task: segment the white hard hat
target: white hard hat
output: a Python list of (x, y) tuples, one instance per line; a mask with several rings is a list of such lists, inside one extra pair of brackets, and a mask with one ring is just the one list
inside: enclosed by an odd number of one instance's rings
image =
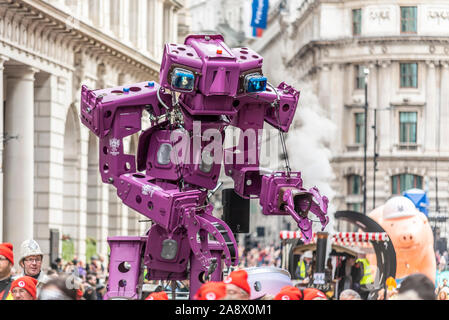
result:
[(417, 209), (411, 200), (403, 196), (395, 196), (387, 201), (384, 206), (383, 211), (383, 219), (391, 219), (404, 217), (413, 216), (417, 215), (419, 211)]
[(43, 256), (43, 252), (42, 252), (38, 243), (34, 240), (25, 240), (21, 245), (21, 255), (20, 262), (22, 262), (25, 258), (30, 256), (39, 255)]
[(309, 250), (305, 252), (303, 256), (305, 258), (313, 258), (313, 254), (312, 251)]

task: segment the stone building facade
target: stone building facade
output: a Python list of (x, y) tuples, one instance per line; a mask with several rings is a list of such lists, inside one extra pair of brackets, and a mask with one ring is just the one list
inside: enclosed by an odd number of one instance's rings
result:
[[(86, 262), (86, 239), (91, 238), (97, 240), (97, 253), (106, 254), (108, 249), (106, 237), (116, 235), (139, 235), (147, 229), (148, 223), (138, 221), (141, 216), (121, 204), (114, 190), (101, 182), (98, 169), (98, 139), (79, 122), (79, 101), (81, 85), (85, 84), (92, 89), (150, 80), (157, 81), (164, 43), (178, 42), (178, 12), (183, 6), (183, 1), (169, 0), (7, 0), (0, 5), (0, 100), (0, 130), (4, 138), (0, 146), (0, 184), (3, 191), (0, 195), (0, 241), (13, 243), (16, 257), (20, 254), (20, 244), (23, 240), (33, 238), (38, 241), (46, 256), (44, 262), (48, 266), (50, 250), (50, 230), (59, 232), (59, 256), (62, 248), (62, 238), (72, 239), (76, 256)], [(135, 152), (137, 145), (136, 136), (126, 141), (125, 150)]]
[[(426, 190), (430, 199), (430, 217), (442, 216), (442, 236), (447, 236), (445, 220), (449, 198), (449, 74), (449, 1), (439, 0), (411, 0), (403, 1), (375, 0), (306, 0), (302, 1), (284, 1), (284, 9), (275, 13), (264, 38), (252, 43), (253, 48), (265, 57), (266, 72), (273, 72), (282, 65), (285, 74), (293, 74), (298, 79), (310, 83), (328, 117), (336, 124), (337, 129), (329, 145), (332, 154), (331, 161), (335, 177), (332, 183), (333, 189), (336, 193), (333, 202), (337, 210), (350, 209), (362, 212), (362, 186), (364, 167), (364, 108), (365, 102), (364, 79), (364, 68), (368, 69), (367, 181), (367, 194), (366, 211), (370, 212), (374, 206), (379, 206), (392, 196), (414, 187)], [(374, 126), (375, 112), (377, 129), (376, 153), (378, 154), (376, 178), (374, 187)]]

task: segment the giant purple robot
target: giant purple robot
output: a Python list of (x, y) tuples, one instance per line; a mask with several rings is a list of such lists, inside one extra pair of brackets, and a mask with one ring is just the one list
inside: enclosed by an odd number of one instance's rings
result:
[[(221, 35), (192, 35), (187, 37), (184, 44), (169, 44), (165, 46), (160, 72), (160, 85), (153, 82), (138, 83), (123, 87), (92, 90), (83, 85), (81, 96), (81, 122), (100, 138), (99, 155), (102, 181), (114, 186), (120, 199), (127, 205), (152, 221), (152, 225), (145, 236), (120, 236), (107, 238), (110, 247), (109, 278), (105, 299), (140, 299), (144, 265), (148, 271), (148, 278), (154, 280), (177, 280), (190, 279), (190, 295), (191, 299), (204, 280), (221, 281), (224, 264), (229, 268), (238, 264), (238, 250), (233, 232), (225, 222), (213, 216), (213, 207), (209, 200), (209, 190), (216, 189), (222, 163), (226, 174), (234, 180), (235, 193), (245, 199), (259, 198), (263, 215), (292, 215), (307, 240), (312, 237), (312, 223), (308, 216), (309, 211), (318, 217), (324, 229), (330, 219), (326, 216), (328, 199), (320, 194), (317, 188), (304, 189), (300, 172), (291, 172), (288, 163), (285, 172), (266, 172), (259, 168), (260, 135), (256, 134), (254, 139), (248, 139), (248, 135), (241, 134), (237, 146), (223, 150), (226, 127), (233, 126), (245, 131), (262, 129), (265, 121), (279, 130), (281, 137), (289, 128), (295, 113), (300, 93), (283, 82), (275, 89), (262, 74), (262, 57), (248, 48), (229, 48)], [(122, 138), (140, 132), (137, 155), (124, 154)], [(141, 118), (144, 110), (149, 114), (152, 126), (141, 132)]]

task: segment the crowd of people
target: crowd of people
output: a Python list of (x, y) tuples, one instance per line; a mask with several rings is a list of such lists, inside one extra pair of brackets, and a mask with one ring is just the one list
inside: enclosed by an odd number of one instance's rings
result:
[(104, 257), (91, 257), (90, 263), (85, 265), (83, 262), (76, 259), (64, 263), (59, 257), (51, 264), (47, 272), (42, 269), (44, 255), (38, 243), (34, 240), (26, 240), (21, 244), (19, 261), (20, 271), (14, 267), (14, 256), (12, 243), (4, 243), (0, 244), (0, 300), (101, 300), (106, 291), (107, 277), (107, 268), (104, 266)]
[(273, 244), (265, 246), (260, 246), (262, 245), (258, 244), (250, 247), (239, 246), (239, 251), (240, 255), (239, 260), (239, 268), (258, 267), (262, 267), (266, 266), (273, 267), (281, 267), (281, 247)]
[[(0, 300), (102, 300), (105, 293), (108, 279), (107, 268), (104, 257), (93, 256), (87, 264), (75, 258), (71, 261), (63, 261), (59, 258), (52, 262), (48, 270), (44, 271), (42, 267), (44, 256), (37, 241), (31, 240), (25, 240), (21, 246), (18, 264), (21, 270), (14, 269), (14, 257), (12, 244), (6, 243), (0, 244)], [(248, 273), (242, 268), (271, 266), (280, 268), (281, 260), (281, 248), (273, 245), (264, 247), (258, 246), (251, 248), (240, 248), (241, 255), (239, 267), (233, 271), (221, 282), (206, 282), (195, 295), (193, 299), (202, 300), (249, 300), (251, 296), (251, 288), (248, 282)], [(372, 290), (366, 295), (360, 293), (359, 287), (349, 286), (342, 286), (333, 299), (344, 300), (364, 300), (368, 299), (387, 300), (401, 299), (408, 300), (448, 300), (449, 292), (449, 287), (445, 278), (437, 288), (424, 274), (413, 274), (404, 279), (398, 288), (388, 286), (388, 290), (380, 289)], [(303, 266), (300, 262), (293, 278), (301, 280), (283, 288), (275, 294), (265, 294), (251, 299), (266, 300), (327, 300), (331, 298), (325, 293), (315, 288), (304, 287), (304, 281), (311, 266), (311, 257), (304, 253)], [(158, 285), (154, 291), (145, 296), (145, 300), (169, 300), (168, 289)], [(447, 251), (442, 254), (437, 253), (437, 265), (440, 272), (448, 269)], [(341, 274), (335, 273), (343, 279), (347, 268), (343, 266), (340, 270)]]

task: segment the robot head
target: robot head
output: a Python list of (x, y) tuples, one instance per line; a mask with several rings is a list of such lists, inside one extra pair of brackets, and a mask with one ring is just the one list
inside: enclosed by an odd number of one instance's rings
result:
[[(262, 57), (248, 48), (237, 48), (231, 49), (225, 44), (222, 35), (192, 35), (187, 37), (184, 44), (169, 44), (165, 46), (160, 75), (161, 86), (188, 96), (202, 95), (203, 97), (195, 100), (189, 99), (191, 109), (198, 109), (202, 105), (211, 103), (211, 99), (206, 99), (205, 97), (219, 99), (219, 96), (236, 97), (240, 95), (265, 91), (268, 79), (262, 75)], [(219, 102), (226, 104), (226, 99)]]

